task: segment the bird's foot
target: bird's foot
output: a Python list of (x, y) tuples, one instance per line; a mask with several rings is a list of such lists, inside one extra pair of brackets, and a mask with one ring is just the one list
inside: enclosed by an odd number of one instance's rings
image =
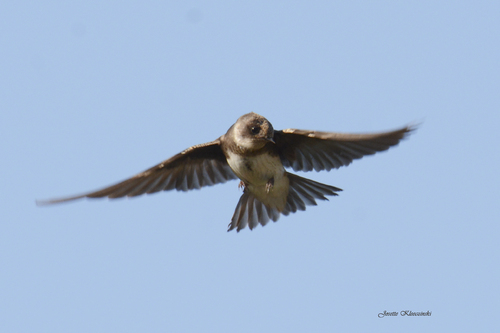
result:
[(274, 177), (272, 178), (270, 178), (266, 184), (266, 193), (268, 193), (273, 189), (274, 185)]
[(238, 183), (238, 187), (239, 189), (243, 188), (243, 191), (246, 189), (247, 185), (244, 181), (240, 181), (239, 185)]

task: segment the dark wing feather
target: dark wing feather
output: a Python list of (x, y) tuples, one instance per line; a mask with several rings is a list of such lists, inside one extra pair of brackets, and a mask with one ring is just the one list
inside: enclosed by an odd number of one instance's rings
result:
[(387, 150), (392, 146), (396, 145), (416, 127), (408, 126), (398, 130), (387, 132), (371, 134), (351, 134), (313, 131), (293, 129), (288, 129), (281, 131), (275, 131), (274, 137), (282, 162), (285, 167), (291, 167), (294, 171), (329, 170), (349, 165), (354, 159), (358, 159), (364, 156)]
[(40, 205), (51, 204), (74, 200), (86, 197), (91, 198), (98, 198), (107, 197), (112, 198), (129, 197), (153, 193), (165, 190), (170, 190), (175, 189), (179, 191), (185, 191), (213, 185), (237, 178), (227, 163), (226, 159), (220, 147), (220, 139), (211, 142), (190, 147), (182, 152), (159, 164), (145, 171), (115, 185), (90, 193), (59, 199), (44, 201), (36, 201)]

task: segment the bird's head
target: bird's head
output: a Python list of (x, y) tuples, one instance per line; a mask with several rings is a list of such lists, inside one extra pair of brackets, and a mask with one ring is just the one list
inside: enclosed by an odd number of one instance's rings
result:
[(274, 130), (272, 124), (265, 118), (255, 113), (251, 112), (240, 117), (235, 124), (234, 133), (234, 138), (237, 145), (246, 150), (254, 151), (263, 148), (268, 142), (274, 143)]

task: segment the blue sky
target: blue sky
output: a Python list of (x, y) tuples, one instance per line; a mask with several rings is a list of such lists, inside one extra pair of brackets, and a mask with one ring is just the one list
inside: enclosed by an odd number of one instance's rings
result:
[[(499, 180), (497, 175), (500, 111), (500, 3), (492, 1), (343, 1), (251, 1), (151, 1), (13, 1), (0, 3), (0, 137), (2, 185), (0, 192), (0, 327), (3, 332), (359, 332), (488, 331), (497, 326), (496, 311), (500, 307)], [(43, 208), (35, 206), (35, 200), (80, 193), (112, 184), (144, 170), (194, 144), (210, 141), (224, 133), (239, 116), (252, 110), (268, 118), (276, 129), (294, 128), (349, 132), (370, 132), (394, 129), (412, 122), (424, 122), (415, 134), (390, 151), (356, 161), (349, 167), (329, 172), (299, 174), (344, 189), (339, 196), (254, 231), (225, 232), (241, 192), (236, 181), (188, 193), (168, 192), (133, 199), (83, 201)], [(431, 317), (376, 317), (382, 311), (432, 311)]]

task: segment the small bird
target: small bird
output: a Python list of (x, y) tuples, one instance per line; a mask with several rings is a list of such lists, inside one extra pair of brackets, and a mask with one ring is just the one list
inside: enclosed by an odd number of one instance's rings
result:
[(305, 209), (307, 205), (317, 205), (316, 200), (329, 200), (324, 196), (337, 196), (342, 189), (298, 176), (285, 170), (290, 167), (295, 171), (329, 170), (348, 165), (355, 159), (389, 149), (415, 129), (410, 125), (394, 131), (371, 134), (350, 134), (293, 129), (275, 130), (269, 121), (261, 115), (251, 112), (240, 117), (225, 134), (213, 141), (193, 146), (147, 170), (119, 183), (100, 190), (80, 195), (44, 201), (37, 201), (37, 205), (47, 205), (85, 198), (112, 198), (131, 197), (174, 189), (181, 191), (186, 191), (225, 182), (234, 179), (240, 179), (239, 187), (243, 187), (243, 193), (239, 200), (228, 228), (228, 232), (236, 228), (238, 232), (247, 226), (252, 230), (260, 223), (263, 227), (271, 220), (276, 222), (281, 214), (286, 215)]

